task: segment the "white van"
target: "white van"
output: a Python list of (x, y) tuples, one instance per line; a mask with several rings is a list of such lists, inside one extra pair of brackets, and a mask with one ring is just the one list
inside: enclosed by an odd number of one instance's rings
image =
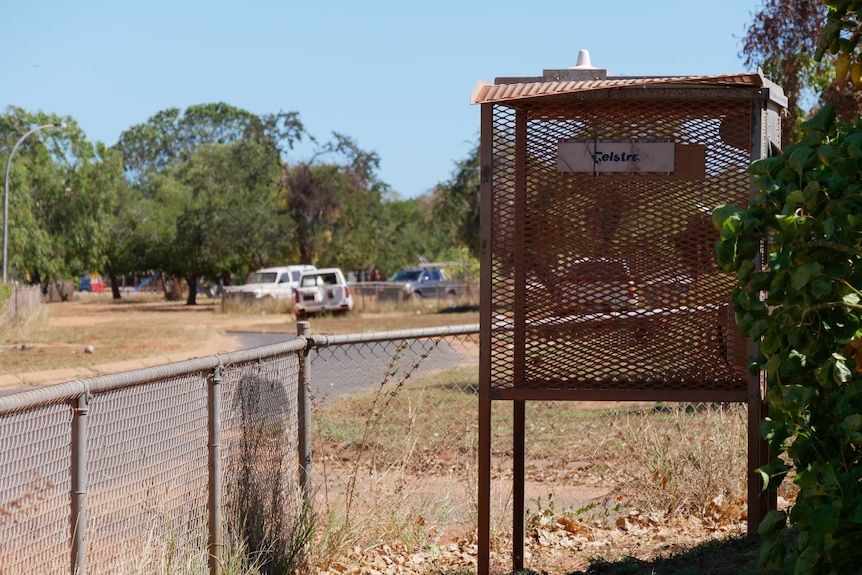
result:
[(307, 271), (302, 273), (295, 295), (294, 311), (297, 317), (324, 312), (337, 312), (346, 313), (353, 309), (354, 302), (344, 275), (339, 268), (322, 268), (314, 271)]
[(306, 271), (312, 271), (317, 268), (313, 265), (290, 265), (284, 266), (260, 269), (250, 275), (246, 283), (238, 286), (228, 286), (224, 288), (226, 295), (233, 297), (251, 298), (258, 299), (269, 297), (277, 299), (286, 299), (293, 298), (295, 290), (299, 284), (301, 274)]

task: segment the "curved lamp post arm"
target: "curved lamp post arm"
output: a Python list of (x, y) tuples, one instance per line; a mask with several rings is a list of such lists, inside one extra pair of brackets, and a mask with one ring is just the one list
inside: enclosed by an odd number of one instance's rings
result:
[(9, 176), (12, 158), (15, 152), (28, 136), (43, 129), (52, 128), (62, 129), (66, 127), (66, 122), (62, 122), (38, 126), (25, 133), (15, 144), (11, 150), (8, 157), (5, 170), (4, 187), (3, 231), (2, 270), (2, 282), (6, 284), (7, 278), (8, 225), (8, 207), (9, 185)]

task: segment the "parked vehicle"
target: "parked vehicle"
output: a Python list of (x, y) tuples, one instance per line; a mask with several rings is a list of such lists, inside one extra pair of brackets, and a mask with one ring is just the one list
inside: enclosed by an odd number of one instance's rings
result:
[(654, 309), (667, 309), (680, 306), (694, 286), (694, 278), (684, 275), (659, 275), (636, 278), (631, 272), (628, 262), (624, 259), (601, 257), (597, 258), (578, 258), (568, 263), (559, 275), (553, 275), (547, 283), (552, 298), (555, 311), (560, 314), (584, 314), (618, 312)]
[(312, 265), (290, 265), (286, 266), (259, 269), (250, 276), (245, 284), (234, 286), (226, 286), (223, 291), (227, 297), (235, 297), (260, 299), (265, 298), (286, 299), (293, 298), (302, 273), (306, 271), (312, 271), (317, 268)]
[(448, 296), (453, 297), (460, 297), (463, 291), (463, 286), (461, 282), (452, 281), (442, 269), (436, 268), (407, 268), (397, 271), (388, 281), (402, 284), (402, 297), (407, 298), (418, 298)]
[(337, 312), (346, 313), (354, 308), (354, 301), (344, 275), (339, 268), (322, 268), (314, 271), (303, 272), (299, 280), (299, 285), (295, 293), (295, 299), (294, 310), (297, 317), (326, 312)]
[(640, 279), (638, 286), (638, 304), (646, 309), (663, 309), (672, 308), (687, 304), (696, 303), (691, 301), (689, 296), (695, 285), (694, 277), (683, 274), (663, 274)]
[(579, 258), (568, 263), (561, 274), (551, 278), (549, 285), (556, 312), (562, 314), (582, 314), (633, 311), (638, 307), (638, 292), (636, 283), (631, 275), (629, 265), (625, 260), (613, 258)]

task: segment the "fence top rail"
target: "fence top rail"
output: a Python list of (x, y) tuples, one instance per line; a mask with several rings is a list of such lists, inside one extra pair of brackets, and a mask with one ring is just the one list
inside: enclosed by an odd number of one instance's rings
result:
[(214, 369), (221, 366), (252, 361), (281, 354), (294, 353), (305, 349), (307, 344), (305, 338), (298, 337), (284, 342), (253, 348), (190, 359), (161, 365), (80, 379), (20, 392), (0, 397), (0, 415), (34, 408), (47, 404), (68, 401), (84, 393), (95, 393), (143, 384), (149, 382)]
[(284, 342), (149, 367), (75, 380), (11, 394), (0, 398), (0, 415), (34, 408), (44, 405), (72, 400), (84, 393), (97, 393), (202, 371), (213, 370), (219, 366), (248, 362), (275, 355), (297, 352), (312, 347), (316, 348), (383, 341), (397, 341), (413, 339), (478, 334), (480, 330), (479, 324), (459, 325), (337, 335), (315, 335), (308, 338), (298, 337)]
[(478, 334), (481, 326), (477, 323), (458, 325), (374, 332), (332, 335), (314, 335), (309, 337), (312, 347), (319, 348), (333, 346), (386, 341), (396, 341), (423, 338)]

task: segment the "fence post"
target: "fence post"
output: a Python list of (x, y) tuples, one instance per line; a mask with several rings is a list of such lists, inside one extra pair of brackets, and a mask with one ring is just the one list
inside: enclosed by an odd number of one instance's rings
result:
[[(299, 375), (297, 400), (298, 422), (298, 451), (300, 471), (300, 482), (305, 504), (310, 505), (312, 490), (312, 458), (310, 437), (311, 431), (311, 404), (308, 389), (310, 382), (311, 361), (308, 353), (310, 349), (311, 340), (307, 340), (305, 351), (302, 357)], [(310, 336), (310, 323), (306, 321), (297, 321), (297, 337), (307, 338)]]
[(76, 397), (72, 418), (71, 441), (71, 461), (70, 526), (71, 530), (70, 553), (70, 561), (71, 575), (86, 575), (86, 539), (87, 519), (86, 504), (87, 482), (87, 440), (88, 390)]
[(221, 423), (221, 396), (222, 366), (220, 361), (209, 380), (208, 391), (208, 496), (208, 562), (210, 575), (221, 575), (223, 540), (223, 526), (221, 510), (222, 506), (222, 478), (220, 431)]

